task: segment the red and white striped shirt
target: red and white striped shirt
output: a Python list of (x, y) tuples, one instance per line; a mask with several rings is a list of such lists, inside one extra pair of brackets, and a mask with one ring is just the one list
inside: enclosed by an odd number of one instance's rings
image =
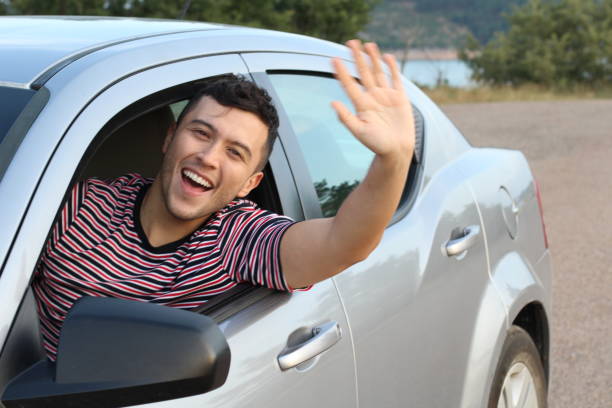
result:
[(235, 200), (213, 215), (198, 229), (188, 237), (160, 247), (151, 247), (140, 225), (138, 214), (143, 197), (152, 180), (132, 174), (110, 181), (90, 179), (75, 186), (68, 201), (63, 208), (40, 260), (32, 286), (37, 301), (44, 346), (50, 359), (55, 360), (62, 322), (75, 301), (84, 296), (112, 297), (150, 302), (187, 309), (199, 306), (214, 296), (244, 282), (280, 290), (290, 290), (282, 275), (280, 259), (280, 241), (283, 234), (294, 222), (289, 218), (260, 209), (249, 200)]

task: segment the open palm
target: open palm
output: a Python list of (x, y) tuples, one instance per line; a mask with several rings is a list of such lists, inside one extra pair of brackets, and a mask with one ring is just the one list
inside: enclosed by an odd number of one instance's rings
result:
[(372, 43), (365, 44), (365, 50), (371, 63), (368, 63), (362, 52), (361, 42), (357, 40), (352, 40), (346, 43), (351, 50), (361, 79), (361, 85), (351, 76), (346, 66), (337, 58), (333, 62), (337, 78), (341, 83), (355, 108), (356, 114), (352, 113), (345, 105), (338, 101), (331, 103), (340, 119), (356, 138), (377, 155), (384, 156), (398, 154), (411, 156), (414, 148), (414, 122), (411, 105), (404, 88), (397, 64), (393, 56), (387, 54), (382, 58), (387, 64), (391, 72), (391, 83), (382, 67), (380, 53), (377, 46)]

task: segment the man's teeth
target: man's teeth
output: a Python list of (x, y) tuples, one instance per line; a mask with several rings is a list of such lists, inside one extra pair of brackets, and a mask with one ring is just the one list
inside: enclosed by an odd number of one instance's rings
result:
[(212, 188), (211, 184), (206, 181), (206, 180), (195, 173), (191, 171), (187, 170), (183, 170), (183, 175), (198, 184), (206, 188)]

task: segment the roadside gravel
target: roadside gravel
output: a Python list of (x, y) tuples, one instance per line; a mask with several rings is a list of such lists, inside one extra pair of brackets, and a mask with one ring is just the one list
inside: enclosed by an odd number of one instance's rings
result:
[(580, 407), (612, 408), (612, 100), (589, 100), (584, 101), (478, 103), (446, 105), (441, 107), (462, 131), (473, 145), (519, 149), (527, 156), (533, 172), (541, 187), (543, 206), (553, 263), (552, 353), (551, 359), (552, 377), (549, 394), (550, 408)]

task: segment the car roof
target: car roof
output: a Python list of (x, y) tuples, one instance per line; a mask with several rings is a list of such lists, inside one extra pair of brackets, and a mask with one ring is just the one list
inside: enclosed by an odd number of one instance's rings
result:
[[(153, 37), (158, 37), (181, 33), (197, 32), (201, 34), (208, 31), (244, 32), (246, 30), (253, 33), (263, 30), (208, 23), (170, 20), (106, 17), (58, 16), (1, 16), (0, 21), (0, 61), (7, 62), (0, 65), (0, 86), (8, 86), (28, 89), (37, 78), (48, 77), (78, 59), (102, 49), (107, 49), (117, 45)], [(289, 34), (276, 33), (280, 35), (293, 36)]]

